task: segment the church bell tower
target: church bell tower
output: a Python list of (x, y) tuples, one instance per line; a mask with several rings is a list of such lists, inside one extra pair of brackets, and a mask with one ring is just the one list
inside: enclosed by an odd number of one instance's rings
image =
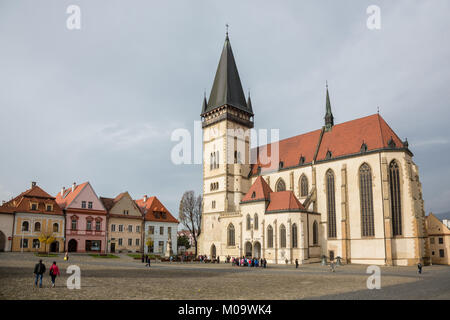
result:
[(241, 200), (250, 187), (250, 130), (253, 126), (253, 112), (250, 97), (246, 101), (227, 32), (223, 48), (210, 95), (208, 100), (204, 97), (201, 115), (203, 132), (203, 215), (216, 215), (220, 216), (237, 213)]

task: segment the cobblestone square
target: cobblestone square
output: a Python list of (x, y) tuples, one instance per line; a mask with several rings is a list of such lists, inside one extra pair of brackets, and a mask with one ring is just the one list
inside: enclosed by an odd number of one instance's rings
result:
[[(297, 269), (291, 265), (269, 265), (267, 269), (231, 266), (231, 264), (169, 263), (155, 263), (149, 268), (139, 260), (135, 260), (125, 255), (120, 255), (120, 259), (111, 259), (95, 258), (88, 255), (71, 255), (69, 262), (64, 261), (62, 255), (55, 258), (42, 258), (48, 269), (43, 279), (44, 289), (34, 288), (33, 268), (40, 258), (31, 253), (0, 253), (0, 299), (118, 299), (122, 300), (133, 299), (175, 299), (190, 300), (241, 299), (408, 299), (450, 299), (450, 267), (437, 265), (425, 267), (420, 276), (415, 267), (381, 267), (381, 290), (368, 290), (366, 284), (367, 280), (370, 275), (366, 273), (367, 265), (346, 265), (337, 267), (336, 272), (331, 272), (329, 267), (316, 264), (301, 266)], [(81, 289), (67, 289), (66, 282), (69, 274), (66, 274), (67, 267), (73, 264), (81, 267)], [(50, 278), (47, 272), (53, 261), (57, 261), (62, 275), (57, 278), (56, 288), (50, 288)]]

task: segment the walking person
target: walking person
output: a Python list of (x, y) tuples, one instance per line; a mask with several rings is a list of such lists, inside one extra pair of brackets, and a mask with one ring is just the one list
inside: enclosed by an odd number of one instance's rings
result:
[(35, 277), (35, 287), (37, 287), (38, 283), (38, 278), (39, 280), (39, 287), (42, 288), (42, 284), (43, 274), (44, 274), (46, 269), (45, 264), (41, 261), (43, 260), (39, 260), (39, 263), (35, 265), (34, 271)]
[(57, 267), (56, 262), (55, 260), (50, 268), (50, 269), (49, 273), (51, 277), (52, 287), (52, 288), (55, 287), (55, 283), (56, 277), (60, 275), (60, 272), (58, 266)]
[(418, 266), (418, 273), (421, 274), (422, 272), (422, 265), (419, 261)]
[(67, 261), (69, 260), (69, 255), (67, 251), (65, 253), (64, 260)]
[(298, 260), (299, 259), (295, 259), (295, 263), (296, 269), (297, 269), (299, 265)]
[(335, 272), (335, 264), (333, 260), (330, 262), (331, 271), (334, 272)]
[(145, 259), (145, 257), (143, 253), (141, 257), (141, 262), (144, 263)]

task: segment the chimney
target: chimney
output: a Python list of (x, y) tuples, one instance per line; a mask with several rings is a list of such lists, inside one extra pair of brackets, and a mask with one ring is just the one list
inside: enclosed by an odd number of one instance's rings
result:
[(2, 202), (2, 204), (3, 206), (6, 202), (4, 199)]
[(146, 202), (148, 197), (146, 196), (148, 195), (144, 195), (143, 200), (145, 202)]
[(72, 192), (74, 192), (76, 186), (76, 182), (73, 182), (72, 188)]
[(65, 188), (66, 187), (62, 187), (61, 192), (61, 197), (63, 197), (64, 196)]
[(31, 188), (35, 187), (36, 186), (36, 182), (32, 181), (34, 182), (31, 182)]

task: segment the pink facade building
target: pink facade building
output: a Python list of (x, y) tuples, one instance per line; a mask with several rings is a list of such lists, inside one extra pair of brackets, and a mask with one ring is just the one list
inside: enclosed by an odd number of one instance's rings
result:
[(106, 211), (102, 203), (97, 196), (89, 181), (79, 185), (74, 184), (69, 188), (64, 188), (56, 195), (56, 201), (63, 210), (66, 217), (66, 228), (65, 243), (66, 251), (73, 252), (97, 252), (106, 253), (107, 244), (106, 227), (107, 229)]

